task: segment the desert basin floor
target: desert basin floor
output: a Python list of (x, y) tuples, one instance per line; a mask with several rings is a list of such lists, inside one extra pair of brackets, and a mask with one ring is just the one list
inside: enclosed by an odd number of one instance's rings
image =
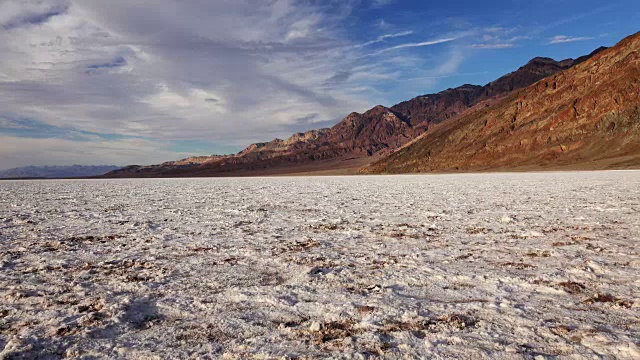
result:
[(19, 181), (0, 181), (0, 358), (224, 358), (344, 358), (567, 359), (640, 359), (640, 171), (612, 171), (382, 176)]

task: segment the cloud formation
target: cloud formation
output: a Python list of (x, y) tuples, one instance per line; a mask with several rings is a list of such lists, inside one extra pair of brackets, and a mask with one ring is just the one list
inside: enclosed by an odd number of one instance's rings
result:
[[(159, 142), (165, 141), (204, 140), (222, 146), (279, 137), (301, 129), (302, 118), (307, 129), (337, 121), (352, 111), (362, 111), (385, 100), (371, 88), (375, 81), (402, 71), (402, 65), (362, 57), (362, 48), (412, 35), (411, 29), (381, 35), (359, 45), (344, 34), (342, 24), (350, 16), (357, 1), (302, 2), (293, 0), (258, 2), (251, 0), (177, 2), (173, 0), (140, 1), (118, 0), (8, 0), (0, 3), (0, 79), (0, 116), (33, 120), (54, 128), (70, 128), (76, 131), (116, 135), (123, 138), (144, 138)], [(382, 51), (448, 42), (454, 39), (441, 40), (394, 45)], [(389, 1), (372, 1), (370, 7), (388, 6)], [(19, 141), (29, 142), (25, 134)]]
[(340, 14), (319, 12), (317, 8), (297, 4), (293, 1), (278, 1), (256, 6), (254, 1), (176, 3), (168, 0), (154, 1), (154, 6), (141, 6), (140, 2), (87, 0), (72, 2), (46, 0), (29, 2), (11, 1), (2, 4), (14, 14), (2, 22), (7, 30), (0, 37), (0, 46), (6, 61), (0, 69), (4, 80), (0, 85), (2, 108), (14, 115), (41, 120), (52, 125), (73, 127), (82, 130), (171, 140), (206, 136), (213, 141), (244, 134), (251, 129), (266, 131), (312, 111), (320, 113), (323, 119), (337, 118), (349, 109), (366, 107), (366, 102), (345, 93), (325, 93), (314, 90), (332, 75), (333, 67), (347, 61), (333, 50), (340, 45), (338, 36), (327, 29), (328, 24), (339, 20)]

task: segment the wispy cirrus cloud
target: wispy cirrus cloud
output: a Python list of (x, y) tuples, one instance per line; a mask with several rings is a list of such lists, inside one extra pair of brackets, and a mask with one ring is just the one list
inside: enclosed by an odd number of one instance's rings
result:
[(511, 43), (499, 43), (495, 44), (473, 44), (469, 45), (470, 48), (477, 49), (503, 49), (512, 48), (516, 46), (515, 44)]
[(406, 43), (397, 45), (379, 50), (374, 54), (380, 54), (386, 52), (402, 49), (409, 48), (423, 47), (428, 46), (451, 42), (456, 40), (456, 37), (448, 37), (450, 38), (445, 38), (432, 40), (428, 41), (411, 43)]
[(471, 42), (466, 45), (467, 48), (484, 50), (499, 49), (507, 49), (521, 46), (522, 40), (528, 40), (532, 37), (522, 34), (520, 29), (514, 27), (492, 26), (473, 28), (467, 32)]
[(390, 39), (407, 36), (411, 35), (415, 32), (409, 30), (408, 31), (404, 31), (390, 34), (385, 34), (378, 37), (374, 40), (369, 41), (362, 44), (357, 45), (354, 47), (360, 48), (364, 47), (383, 42), (388, 39)]
[(549, 44), (555, 44), (568, 43), (582, 41), (591, 40), (595, 38), (593, 37), (581, 37), (573, 36), (557, 35), (550, 39)]

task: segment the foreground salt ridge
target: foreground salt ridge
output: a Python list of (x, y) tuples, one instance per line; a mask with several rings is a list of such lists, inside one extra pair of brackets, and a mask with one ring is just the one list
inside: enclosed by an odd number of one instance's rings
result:
[(243, 179), (198, 179), (0, 182), (0, 342), (1, 358), (83, 356), (137, 358), (221, 358), (315, 358), (319, 357), (392, 358), (432, 357), (441, 358), (599, 358), (607, 356), (623, 359), (639, 358), (640, 316), (638, 309), (640, 289), (640, 172), (590, 172), (574, 173)]

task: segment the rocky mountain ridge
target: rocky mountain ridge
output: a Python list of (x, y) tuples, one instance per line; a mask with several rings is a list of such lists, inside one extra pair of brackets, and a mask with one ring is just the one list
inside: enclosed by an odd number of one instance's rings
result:
[(547, 77), (564, 71), (582, 63), (606, 49), (600, 48), (590, 54), (576, 59), (555, 60), (548, 58), (535, 58), (520, 68), (484, 86), (467, 84), (435, 94), (422, 95), (389, 108), (379, 105), (363, 113), (352, 113), (333, 127), (294, 134), (288, 140), (275, 139), (269, 142), (252, 144), (237, 154), (196, 157), (150, 166), (131, 166), (108, 173), (106, 177), (131, 177), (212, 176), (233, 175), (241, 172), (248, 175), (271, 169), (283, 168), (284, 173), (298, 166), (326, 163), (330, 167), (345, 167), (343, 160), (362, 159), (357, 164), (362, 165), (390, 154), (440, 123), (454, 119), (482, 103), (488, 104)]

